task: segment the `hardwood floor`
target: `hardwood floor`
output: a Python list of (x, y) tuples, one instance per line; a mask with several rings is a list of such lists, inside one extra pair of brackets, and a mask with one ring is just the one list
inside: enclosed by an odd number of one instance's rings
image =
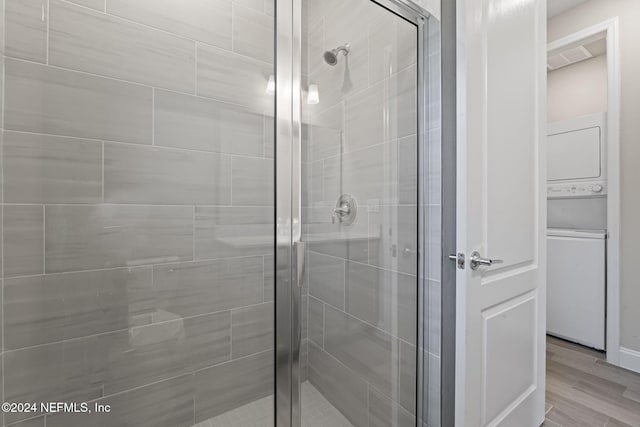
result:
[(640, 427), (640, 375), (606, 363), (604, 353), (599, 352), (552, 337), (547, 337), (547, 371), (546, 400), (547, 412), (544, 427), (616, 427), (629, 426)]

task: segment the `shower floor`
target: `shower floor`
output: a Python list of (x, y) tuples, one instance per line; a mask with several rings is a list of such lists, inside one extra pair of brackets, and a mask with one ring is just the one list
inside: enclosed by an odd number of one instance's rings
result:
[[(350, 427), (354, 426), (308, 381), (302, 384), (301, 396), (302, 402), (302, 427)], [(198, 424), (193, 427), (261, 427), (273, 425), (273, 396), (269, 396), (240, 407)]]

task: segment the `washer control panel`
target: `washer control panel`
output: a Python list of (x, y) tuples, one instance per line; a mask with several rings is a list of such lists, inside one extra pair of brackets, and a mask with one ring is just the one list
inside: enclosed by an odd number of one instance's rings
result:
[(588, 197), (607, 196), (607, 190), (606, 181), (592, 181), (590, 182), (564, 183), (553, 184), (555, 183), (548, 183), (547, 188), (547, 197), (550, 198)]

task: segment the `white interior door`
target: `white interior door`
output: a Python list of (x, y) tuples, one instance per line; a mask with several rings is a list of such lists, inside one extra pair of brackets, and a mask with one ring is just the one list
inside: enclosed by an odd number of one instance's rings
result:
[[(456, 402), (456, 425), (461, 426), (539, 426), (544, 420), (545, 316), (545, 228), (546, 190), (544, 169), (546, 68), (546, 17), (544, 0), (457, 0), (458, 70), (457, 250), (466, 256), (465, 269), (457, 269)], [(477, 251), (482, 257), (501, 259), (503, 263), (472, 269), (471, 254)]]

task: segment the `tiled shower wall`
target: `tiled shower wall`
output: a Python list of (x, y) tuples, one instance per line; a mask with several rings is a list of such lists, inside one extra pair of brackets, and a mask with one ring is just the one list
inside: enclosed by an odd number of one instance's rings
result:
[[(306, 84), (318, 84), (321, 103), (304, 106), (306, 146), (305, 161), (306, 179), (304, 196), (309, 294), (307, 331), (308, 379), (356, 426), (381, 425), (415, 425), (416, 371), (418, 187), (417, 150), (417, 28), (368, 0), (330, 1), (306, 1), (303, 20), (305, 60), (303, 67)], [(346, 193), (354, 196), (359, 204), (355, 223), (348, 226), (332, 222), (332, 211), (339, 196)], [(322, 52), (349, 42), (351, 50), (347, 57), (340, 57), (338, 65), (332, 68), (322, 61)], [(435, 215), (438, 210), (429, 208), (429, 213)]]
[[(273, 98), (264, 92), (269, 77), (273, 72), (273, 0), (197, 0), (183, 1), (125, 0), (4, 0), (3, 82), (2, 185), (3, 379), (4, 400), (12, 402), (93, 401), (112, 404), (112, 413), (84, 415), (47, 414), (46, 426), (188, 426), (272, 393), (273, 254)], [(43, 415), (5, 414), (4, 425), (45, 426)]]

